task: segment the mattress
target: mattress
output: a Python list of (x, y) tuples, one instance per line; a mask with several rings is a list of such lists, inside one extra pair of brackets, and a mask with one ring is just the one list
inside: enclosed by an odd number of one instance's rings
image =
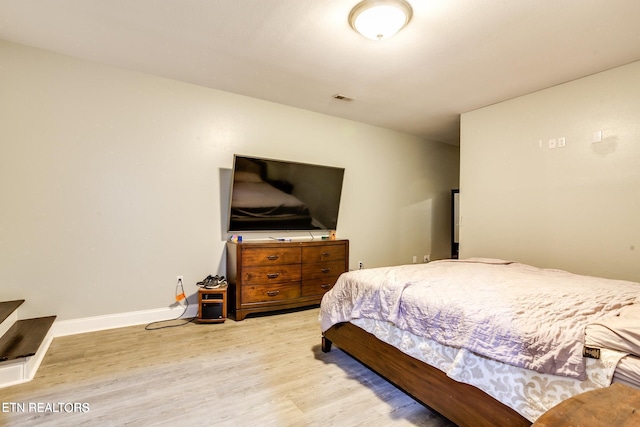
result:
[(629, 355), (622, 358), (619, 363), (614, 374), (612, 382), (616, 382), (640, 389), (640, 358)]
[[(562, 401), (581, 393), (610, 385), (619, 362), (623, 359), (629, 363), (623, 352), (602, 348), (600, 359), (587, 359), (586, 364), (587, 380), (582, 380), (541, 373), (495, 361), (478, 355), (468, 350), (450, 347), (399, 329), (389, 322), (363, 318), (350, 320), (352, 323), (405, 353), (445, 372), (452, 379), (478, 388), (500, 402), (511, 408), (533, 423), (541, 415)], [(618, 382), (626, 382), (640, 377), (640, 362), (619, 376)]]

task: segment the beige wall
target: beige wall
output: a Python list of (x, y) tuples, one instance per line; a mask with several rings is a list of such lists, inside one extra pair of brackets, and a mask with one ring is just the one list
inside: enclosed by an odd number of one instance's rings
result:
[(208, 274), (225, 274), (224, 229), (230, 170), (234, 153), (346, 167), (337, 237), (351, 239), (351, 268), (361, 259), (367, 267), (411, 262), (412, 257), (431, 253), (435, 259), (449, 255), (449, 189), (458, 185), (458, 148), (375, 127), (245, 97), (93, 63), (0, 41), (0, 300), (27, 298), (24, 316), (57, 314), (62, 320), (166, 307), (174, 301), (176, 275), (184, 275), (188, 295), (197, 291), (194, 283)]
[[(479, 256), (511, 259), (544, 267), (560, 268), (579, 273), (640, 281), (640, 61), (631, 64), (515, 99), (464, 114), (461, 119), (461, 257)], [(566, 148), (548, 149), (548, 139), (566, 137)], [(599, 130), (603, 130), (603, 142), (592, 143), (592, 134)]]

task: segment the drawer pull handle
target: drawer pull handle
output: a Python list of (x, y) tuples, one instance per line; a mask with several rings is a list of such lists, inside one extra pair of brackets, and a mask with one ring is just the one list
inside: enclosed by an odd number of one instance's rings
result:
[(331, 288), (332, 285), (330, 284), (321, 284), (321, 286), (320, 284), (321, 288), (326, 289), (324, 290)]
[(272, 261), (277, 260), (279, 259), (279, 255), (270, 255), (266, 257), (268, 258), (267, 259)]
[(267, 278), (272, 279), (278, 278), (280, 274), (281, 273), (268, 273), (267, 276)]
[(323, 268), (320, 270), (324, 273), (329, 273), (331, 270), (331, 268)]
[(322, 252), (322, 254), (320, 254), (324, 257), (327, 257), (331, 255), (331, 253), (329, 252)]
[(275, 290), (277, 291), (267, 291), (267, 295), (273, 297), (273, 296), (277, 296), (279, 293), (279, 291)]

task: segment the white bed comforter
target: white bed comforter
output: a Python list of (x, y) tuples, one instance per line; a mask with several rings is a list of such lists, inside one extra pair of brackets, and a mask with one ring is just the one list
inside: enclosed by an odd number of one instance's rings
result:
[(605, 316), (618, 314), (621, 308), (634, 302), (640, 295), (640, 284), (631, 282), (578, 275), (558, 270), (542, 269), (518, 263), (499, 260), (471, 259), (437, 261), (431, 263), (353, 271), (342, 275), (334, 287), (323, 298), (320, 317), (323, 332), (334, 324), (360, 318), (366, 318), (390, 322), (399, 328), (448, 346), (466, 349), (475, 353), (501, 362), (547, 374), (560, 375), (581, 379), (585, 379), (585, 363), (582, 355), (585, 326), (591, 322)]

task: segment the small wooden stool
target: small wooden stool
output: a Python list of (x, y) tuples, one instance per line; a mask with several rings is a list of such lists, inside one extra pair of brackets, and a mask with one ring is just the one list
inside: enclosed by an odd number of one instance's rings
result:
[(221, 323), (225, 321), (227, 316), (227, 285), (224, 285), (217, 288), (200, 288), (198, 292), (198, 314), (197, 321), (203, 323)]
[(640, 390), (619, 383), (615, 383), (608, 387), (579, 394), (560, 403), (545, 413), (534, 423), (531, 427), (599, 427), (603, 426), (632, 427), (640, 426)]

